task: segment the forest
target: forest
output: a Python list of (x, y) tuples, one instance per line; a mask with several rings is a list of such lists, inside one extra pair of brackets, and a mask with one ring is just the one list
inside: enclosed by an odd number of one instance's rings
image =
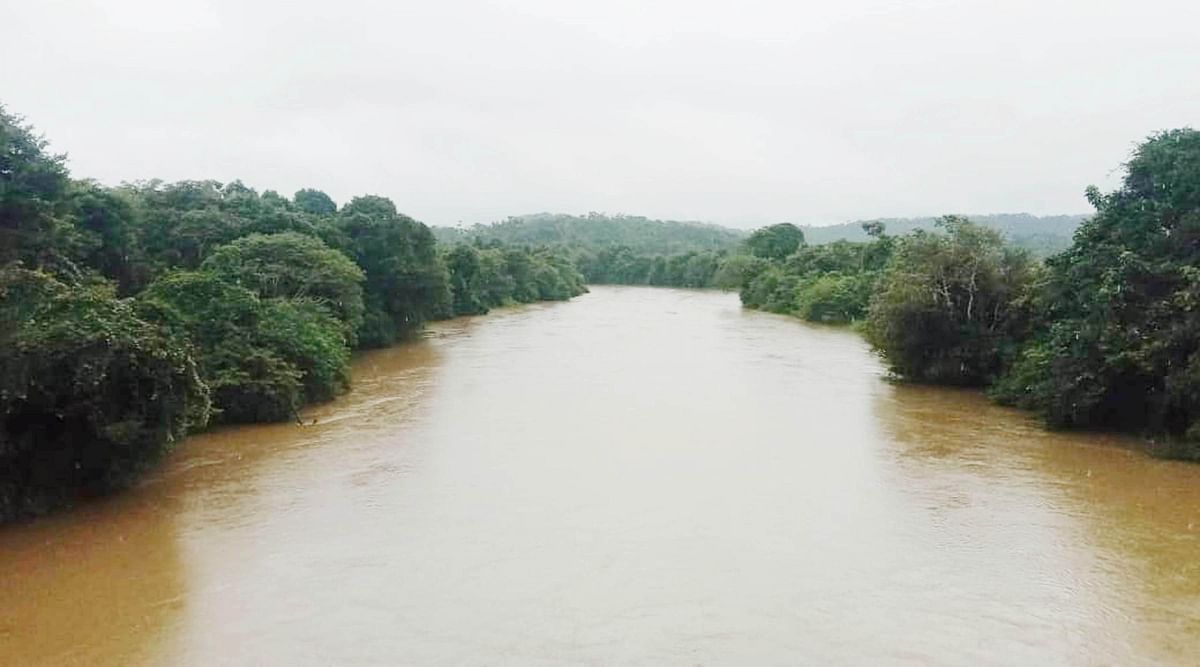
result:
[(86, 496), (125, 487), (188, 434), (219, 424), (290, 420), (304, 404), (330, 399), (349, 388), (352, 350), (388, 345), (417, 334), (425, 321), (485, 312), (503, 304), (568, 299), (586, 291), (583, 277), (563, 251), (524, 244), (438, 245), (428, 227), (400, 213), (389, 199), (367, 195), (338, 206), (321, 190), (302, 189), (289, 199), (271, 191), (259, 192), (236, 181), (141, 182), (113, 188), (69, 176), (62, 156), (47, 153), (47, 143), (24, 121), (0, 108), (0, 521), (40, 513)]
[(609, 215), (594, 212), (580, 216), (546, 213), (514, 217), (498, 223), (461, 228), (433, 227), (439, 241), (478, 244), (500, 242), (514, 244), (533, 244), (560, 249), (571, 258), (588, 283), (702, 288), (713, 286), (717, 266), (748, 236), (745, 232), (709, 224), (694, 222), (653, 220), (638, 216)]

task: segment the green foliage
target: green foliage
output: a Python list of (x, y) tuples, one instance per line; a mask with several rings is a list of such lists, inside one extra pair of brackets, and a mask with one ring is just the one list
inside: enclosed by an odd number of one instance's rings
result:
[(333, 227), (326, 233), (326, 240), (355, 260), (365, 273), (364, 294), (366, 313), (359, 337), (360, 344), (367, 347), (386, 345), (415, 332), (425, 321), (451, 312), (451, 297), (448, 273), (438, 254), (432, 234), (426, 226), (397, 212), (391, 200), (376, 196), (355, 197), (337, 214)]
[(343, 334), (350, 345), (354, 344), (363, 320), (364, 307), (362, 291), (363, 271), (345, 255), (329, 247), (319, 239), (293, 232), (274, 234), (253, 234), (216, 249), (202, 264), (202, 269), (215, 274), (225, 281), (247, 288), (263, 298), (310, 299), (321, 305), (341, 321)]
[(105, 188), (92, 182), (78, 181), (72, 183), (66, 194), (67, 209), (75, 225), (77, 242), (75, 252), (76, 260), (81, 264), (116, 282), (121, 295), (128, 295), (147, 280), (145, 263), (136, 261), (142, 254), (136, 237), (139, 222), (134, 204), (125, 193)]
[(919, 231), (901, 239), (871, 301), (866, 330), (869, 341), (882, 352), (895, 374), (917, 381), (953, 384), (978, 385), (992, 381), (1011, 359), (1027, 328), (1027, 299), (1037, 267), (1024, 251), (1006, 245), (998, 233), (956, 216), (947, 216), (939, 222), (945, 233), (928, 233)]
[(257, 333), (258, 339), (264, 347), (276, 353), (299, 371), (304, 391), (302, 403), (328, 400), (341, 393), (349, 386), (349, 371), (350, 351), (339, 329), (337, 320), (331, 316), (324, 303), (307, 298), (264, 300)]
[(445, 263), (448, 271), (452, 295), (452, 306), (453, 314), (460, 315), (482, 314), (488, 312), (487, 299), (483, 289), (480, 253), (470, 245), (460, 244), (450, 249), (445, 255)]
[(325, 216), (334, 214), (337, 210), (336, 203), (325, 193), (319, 190), (306, 188), (296, 192), (293, 197), (293, 203), (298, 210), (312, 215)]
[(195, 269), (216, 248), (241, 237), (256, 233), (268, 234), (290, 231), (311, 235), (316, 233), (314, 222), (309, 216), (295, 209), (290, 202), (272, 193), (259, 194), (237, 181), (224, 185), (215, 181), (184, 181), (171, 184), (151, 182), (123, 187), (123, 193), (134, 202), (139, 219), (136, 237), (142, 256), (134, 260), (145, 265), (138, 272), (151, 278), (172, 269)]
[(781, 266), (768, 264), (743, 285), (740, 292), (741, 302), (748, 307), (778, 313), (789, 313), (795, 310), (795, 293), (799, 280), (798, 276), (785, 272)]
[(644, 285), (699, 288), (712, 286), (717, 270), (726, 256), (725, 251), (691, 251), (670, 255), (656, 255), (640, 254), (629, 246), (620, 245), (603, 248), (598, 250), (578, 252), (575, 260), (588, 282), (602, 284)]
[(446, 264), (449, 271), (454, 315), (481, 314), (493, 307), (511, 303), (526, 303), (541, 300), (565, 300), (586, 292), (584, 279), (571, 259), (562, 252), (544, 248), (505, 247), (494, 241), (489, 247), (475, 247), (463, 244), (456, 245), (446, 252)]
[(751, 254), (757, 257), (772, 260), (780, 260), (790, 255), (805, 243), (804, 233), (797, 227), (789, 223), (780, 223), (756, 230), (746, 240), (744, 245)]
[(866, 306), (869, 301), (876, 278), (874, 274), (861, 273), (848, 275), (829, 273), (808, 282), (796, 290), (795, 309), (798, 316), (808, 321), (834, 323), (845, 323), (861, 320), (866, 314)]
[[(1016, 214), (990, 214), (966, 216), (975, 223), (998, 231), (1013, 245), (1028, 250), (1034, 257), (1045, 257), (1064, 250), (1070, 246), (1073, 232), (1087, 216), (1079, 215), (1039, 216), (1020, 213)], [(882, 233), (882, 227), (895, 236), (903, 236), (918, 230), (933, 231), (937, 228), (938, 217), (895, 218), (817, 226), (802, 226), (807, 242), (813, 246), (840, 241), (867, 241), (871, 239), (873, 230)]]
[(60, 274), (75, 274), (71, 260), (76, 242), (72, 226), (61, 218), (61, 201), (69, 184), (63, 156), (47, 154), (47, 143), (18, 117), (9, 114), (0, 105), (0, 267), (14, 261), (22, 261), (28, 266), (45, 268)]
[(516, 279), (509, 270), (509, 266), (504, 248), (498, 247), (477, 248), (479, 263), (479, 275), (478, 282), (480, 294), (479, 298), (482, 303), (489, 306), (495, 306), (515, 302), (516, 284)]
[(784, 258), (771, 260), (756, 257), (730, 260), (730, 271), (740, 279), (741, 297), (744, 305), (778, 313), (793, 314), (809, 321), (841, 324), (858, 321), (865, 317), (869, 301), (879, 278), (893, 251), (894, 239), (883, 234), (880, 227), (873, 241), (865, 243), (837, 242), (819, 246), (804, 246)]
[(653, 220), (638, 216), (608, 215), (593, 212), (583, 216), (545, 213), (515, 217), (490, 225), (478, 225), (465, 229), (435, 227), (434, 232), (441, 242), (449, 244), (479, 241), (484, 244), (495, 241), (504, 244), (526, 246), (556, 246), (569, 248), (574, 251), (594, 252), (605, 248), (625, 246), (635, 255), (653, 256), (678, 254), (694, 251), (732, 250), (746, 235), (740, 231), (702, 223)]
[(717, 269), (712, 276), (711, 283), (713, 287), (730, 290), (739, 289), (751, 281), (769, 265), (768, 261), (751, 255), (743, 254), (734, 254), (726, 257), (719, 263)]
[[(541, 214), (513, 218), (491, 225), (477, 225), (469, 229), (434, 228), (442, 243), (461, 244), (469, 242), (480, 248), (492, 246), (558, 248), (564, 257), (569, 256), (589, 283), (697, 287), (709, 287), (718, 266), (728, 250), (735, 247), (744, 237), (743, 232), (697, 223), (650, 220), (641, 217), (592, 213), (585, 216)], [(529, 301), (538, 298), (533, 288), (516, 285), (513, 299), (519, 301)], [(514, 263), (509, 273), (519, 277), (532, 268), (523, 267), (520, 259), (512, 258)], [(561, 289), (550, 289), (552, 293), (563, 294)]]
[(572, 259), (562, 252), (545, 248), (541, 248), (531, 252), (531, 257), (534, 268), (534, 276), (538, 289), (538, 299), (553, 301), (566, 300), (586, 292), (585, 279), (576, 267)]
[(0, 274), (0, 520), (37, 513), (71, 502), (77, 496), (107, 492), (125, 486), (180, 439), (189, 428), (203, 425), (207, 420), (208, 394), (186, 349), (137, 316), (128, 302), (117, 299), (104, 287), (66, 286), (44, 273), (9, 267)]
[(1035, 411), (1052, 425), (1078, 427), (1114, 427), (1165, 435), (1174, 441), (1165, 453), (1199, 459), (1200, 431), (1200, 132), (1184, 129), (1157, 134), (1138, 147), (1129, 163), (1121, 188), (1104, 196), (1092, 187), (1087, 193), (1097, 213), (1077, 230), (1072, 248), (1047, 261), (1047, 276), (1038, 293), (1036, 333), (993, 393), (1000, 399)]
[(140, 309), (146, 318), (158, 321), (180, 337), (190, 341), (195, 350), (201, 375), (212, 392), (216, 420), (227, 422), (277, 421), (291, 418), (304, 402), (331, 398), (347, 385), (349, 353), (339, 322), (320, 304), (308, 300), (263, 299), (248, 289), (226, 281), (214, 273), (185, 271), (166, 274), (138, 296)]

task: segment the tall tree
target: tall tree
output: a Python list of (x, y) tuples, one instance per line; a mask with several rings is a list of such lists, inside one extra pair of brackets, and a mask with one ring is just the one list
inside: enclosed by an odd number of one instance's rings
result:
[(870, 304), (866, 330), (869, 341), (882, 352), (894, 372), (911, 380), (941, 383), (977, 385), (992, 381), (1015, 353), (1027, 325), (1025, 305), (1036, 267), (1025, 252), (1005, 244), (999, 233), (956, 216), (947, 216), (938, 223), (945, 233), (915, 232), (901, 240)]
[(359, 342), (366, 346), (386, 345), (417, 330), (427, 319), (450, 311), (450, 291), (447, 273), (438, 255), (433, 235), (425, 225), (398, 213), (390, 199), (376, 196), (355, 197), (338, 213), (336, 224), (327, 239), (354, 259), (365, 272), (366, 315)]
[(745, 242), (747, 248), (754, 256), (770, 259), (782, 259), (795, 252), (805, 241), (803, 231), (791, 223), (780, 223), (756, 230)]
[(337, 210), (336, 204), (325, 192), (315, 189), (305, 188), (296, 192), (293, 197), (293, 201), (298, 209), (307, 213), (315, 215), (333, 215)]
[[(1097, 213), (1078, 229), (1072, 248), (1048, 261), (1048, 275), (1037, 301), (1039, 316), (1037, 333), (1014, 368), (997, 389), (998, 397), (1037, 411), (1052, 425), (1087, 427), (1114, 426), (1166, 434), (1200, 442), (1200, 131), (1182, 129), (1155, 134), (1135, 150), (1120, 188), (1106, 195), (1091, 187), (1087, 194)], [(1179, 444), (1179, 454), (1200, 457), (1200, 445)]]
[(63, 156), (46, 153), (48, 143), (18, 117), (10, 114), (0, 105), (0, 266), (19, 259), (30, 267), (43, 267), (69, 271), (74, 242), (71, 225), (59, 217), (59, 208), (68, 186), (68, 179)]

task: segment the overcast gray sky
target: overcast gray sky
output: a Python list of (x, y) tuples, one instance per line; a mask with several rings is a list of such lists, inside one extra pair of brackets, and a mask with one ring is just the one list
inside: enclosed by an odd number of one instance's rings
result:
[(357, 193), (386, 194), (408, 214), (433, 224), (486, 222), (533, 211), (628, 213), (747, 226), (784, 220), (818, 224), (865, 218), (968, 212), (1084, 213), (1083, 189), (1090, 183), (1111, 187), (1134, 142), (1156, 130), (1200, 123), (1200, 3), (1195, 0), (802, 1), (602, 0), (425, 0), (420, 2), (192, 0), (9, 0), (0, 12), (0, 101), (35, 124), (69, 160), (74, 175), (111, 183), (144, 178), (233, 180), (288, 194), (303, 186), (320, 187), (341, 203)]

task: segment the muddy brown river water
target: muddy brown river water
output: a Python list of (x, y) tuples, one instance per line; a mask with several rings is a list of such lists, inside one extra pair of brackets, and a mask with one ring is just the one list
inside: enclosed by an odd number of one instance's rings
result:
[(637, 288), (598, 288), (573, 302), (530, 306), (436, 325), (422, 342), (364, 355), (356, 364), (354, 390), (340, 400), (305, 411), (317, 423), (228, 429), (192, 438), (137, 489), (41, 521), (0, 529), (0, 665), (424, 664), (1194, 664), (1200, 660), (1200, 466), (1149, 459), (1116, 437), (1045, 432), (1023, 414), (991, 405), (978, 393), (888, 384), (867, 346), (853, 333), (741, 309), (733, 294)]

